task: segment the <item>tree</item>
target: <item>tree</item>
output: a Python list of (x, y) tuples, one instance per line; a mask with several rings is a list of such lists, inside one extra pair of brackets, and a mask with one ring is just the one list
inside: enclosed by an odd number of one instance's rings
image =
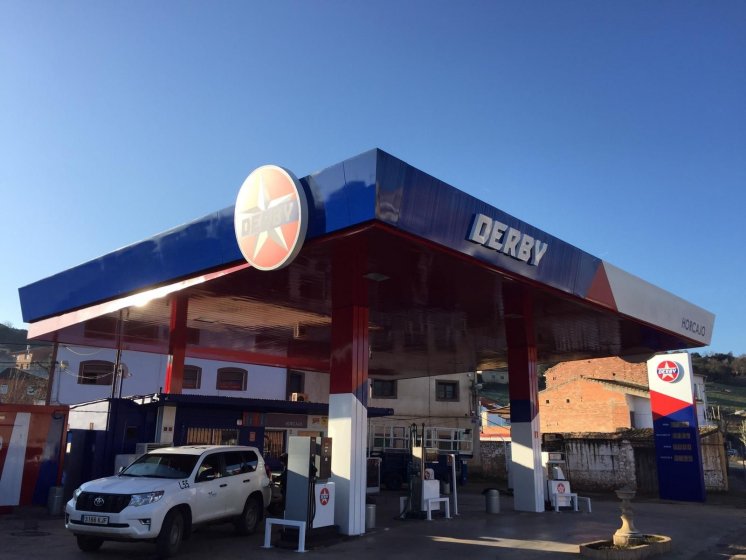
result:
[(731, 364), (732, 374), (735, 376), (742, 376), (746, 375), (746, 355), (741, 355), (735, 358), (734, 358)]
[(735, 377), (746, 376), (746, 355), (741, 355), (735, 358), (732, 352), (726, 353), (715, 353), (703, 355), (695, 352), (691, 354), (694, 371), (707, 376), (708, 380), (727, 383)]

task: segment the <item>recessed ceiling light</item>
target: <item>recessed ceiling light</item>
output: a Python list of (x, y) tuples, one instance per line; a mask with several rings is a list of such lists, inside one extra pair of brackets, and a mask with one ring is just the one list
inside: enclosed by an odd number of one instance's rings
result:
[(389, 279), (391, 278), (386, 275), (381, 273), (375, 272), (370, 272), (366, 274), (363, 277), (376, 282), (381, 282)]

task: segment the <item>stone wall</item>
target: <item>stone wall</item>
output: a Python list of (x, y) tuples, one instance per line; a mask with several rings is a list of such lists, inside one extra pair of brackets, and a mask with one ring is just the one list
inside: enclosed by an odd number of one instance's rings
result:
[[(565, 453), (566, 468), (564, 474), (571, 483), (573, 491), (612, 491), (628, 484), (638, 489), (636, 469), (636, 454), (650, 458), (653, 453), (653, 439), (652, 430), (631, 430), (628, 438), (621, 434), (600, 434), (596, 433), (574, 434), (567, 433), (557, 449)], [(725, 455), (722, 435), (717, 429), (702, 433), (701, 446), (706, 491), (728, 491), (727, 468), (727, 460)], [(507, 481), (507, 474), (504, 443), (499, 441), (483, 441), (481, 445), (482, 458), (481, 471), (484, 477)], [(644, 468), (655, 468), (655, 461), (651, 459), (649, 463), (643, 462)], [(478, 472), (480, 466), (474, 465), (474, 470)]]
[(637, 483), (636, 479), (634, 450), (629, 440), (577, 439), (565, 440), (565, 458), (567, 466), (565, 474), (572, 485), (573, 490), (600, 491), (611, 491), (627, 485), (636, 487)]
[(500, 480), (507, 480), (506, 455), (506, 443), (499, 441), (484, 441), (480, 443), (481, 453), (481, 464), (473, 469), (471, 464), (469, 468), (474, 471), (481, 469), (481, 475), (486, 478), (494, 478)]
[(728, 491), (727, 460), (722, 432), (717, 431), (714, 431), (701, 437), (701, 448), (704, 472), (705, 488), (709, 491)]

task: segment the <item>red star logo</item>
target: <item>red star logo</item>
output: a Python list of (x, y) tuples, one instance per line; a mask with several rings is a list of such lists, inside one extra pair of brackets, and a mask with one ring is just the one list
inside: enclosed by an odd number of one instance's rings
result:
[(668, 361), (664, 361), (659, 364), (656, 369), (656, 373), (661, 380), (667, 382), (674, 382), (679, 377), (680, 371), (678, 365), (674, 362)]

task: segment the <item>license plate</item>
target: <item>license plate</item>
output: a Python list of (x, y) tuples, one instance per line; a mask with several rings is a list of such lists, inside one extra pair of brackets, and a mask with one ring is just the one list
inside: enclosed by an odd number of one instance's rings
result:
[(83, 523), (87, 524), (102, 525), (107, 525), (109, 521), (109, 516), (100, 516), (84, 515), (82, 519)]

